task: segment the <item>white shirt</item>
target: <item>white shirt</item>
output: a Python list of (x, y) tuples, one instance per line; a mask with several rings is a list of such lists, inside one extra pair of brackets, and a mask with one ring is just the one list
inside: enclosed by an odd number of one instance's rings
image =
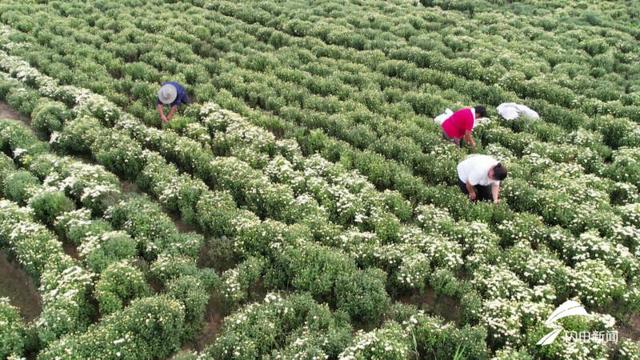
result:
[(495, 158), (487, 155), (474, 154), (469, 156), (464, 160), (458, 164), (457, 169), (459, 179), (465, 183), (468, 181), (474, 186), (479, 185), (483, 186), (494, 185), (500, 185), (500, 181), (489, 179), (488, 173), (491, 168), (499, 163)]

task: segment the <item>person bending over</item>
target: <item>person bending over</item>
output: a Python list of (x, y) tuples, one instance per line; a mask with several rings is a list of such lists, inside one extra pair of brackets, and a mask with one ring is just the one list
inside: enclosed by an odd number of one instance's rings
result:
[(461, 140), (464, 139), (465, 143), (475, 148), (476, 143), (472, 136), (472, 133), (476, 119), (487, 116), (485, 107), (479, 105), (472, 108), (464, 108), (455, 112), (441, 124), (444, 138), (455, 143), (456, 145), (460, 146)]
[(467, 195), (471, 201), (485, 200), (499, 203), (500, 182), (507, 177), (507, 169), (493, 157), (486, 155), (475, 154), (469, 156), (458, 164), (457, 169), (459, 186), (462, 192)]
[[(190, 103), (190, 100), (184, 88), (178, 82), (164, 82), (158, 92), (157, 110), (163, 123), (169, 122), (173, 117), (179, 106)], [(169, 112), (165, 117), (164, 110), (164, 105), (170, 105), (171, 108)]]

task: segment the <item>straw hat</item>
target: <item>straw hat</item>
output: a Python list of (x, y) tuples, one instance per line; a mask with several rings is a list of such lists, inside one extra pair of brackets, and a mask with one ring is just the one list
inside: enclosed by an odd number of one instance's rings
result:
[(170, 84), (166, 84), (162, 86), (158, 92), (158, 97), (161, 103), (166, 104), (170, 104), (174, 102), (177, 96), (177, 91), (176, 87)]

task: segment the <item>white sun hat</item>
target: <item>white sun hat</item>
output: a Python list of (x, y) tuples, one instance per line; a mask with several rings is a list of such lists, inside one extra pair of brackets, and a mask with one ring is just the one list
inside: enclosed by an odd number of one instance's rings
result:
[(170, 84), (166, 84), (162, 86), (158, 92), (158, 97), (161, 103), (168, 105), (174, 102), (177, 96), (177, 91), (176, 87)]

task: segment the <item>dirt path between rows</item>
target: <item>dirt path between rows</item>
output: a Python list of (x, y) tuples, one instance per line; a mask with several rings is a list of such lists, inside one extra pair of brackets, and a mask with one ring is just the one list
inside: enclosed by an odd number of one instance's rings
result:
[(42, 309), (41, 299), (34, 283), (30, 276), (17, 264), (11, 261), (2, 253), (0, 253), (0, 297), (8, 297), (11, 304), (19, 308), (21, 313), (26, 321), (30, 321), (38, 317)]
[[(38, 317), (42, 309), (41, 299), (36, 287), (32, 279), (19, 265), (12, 261), (10, 261), (4, 253), (0, 253), (0, 297), (8, 297), (11, 304), (19, 308), (22, 315), (26, 321), (30, 321)], [(4, 102), (0, 102), (0, 119), (8, 119), (21, 121), (26, 123), (30, 123), (29, 118), (20, 114)]]
[(11, 108), (9, 105), (4, 102), (0, 101), (0, 119), (9, 119), (18, 120), (23, 122), (30, 125), (30, 121), (29, 117), (24, 116), (19, 113)]

